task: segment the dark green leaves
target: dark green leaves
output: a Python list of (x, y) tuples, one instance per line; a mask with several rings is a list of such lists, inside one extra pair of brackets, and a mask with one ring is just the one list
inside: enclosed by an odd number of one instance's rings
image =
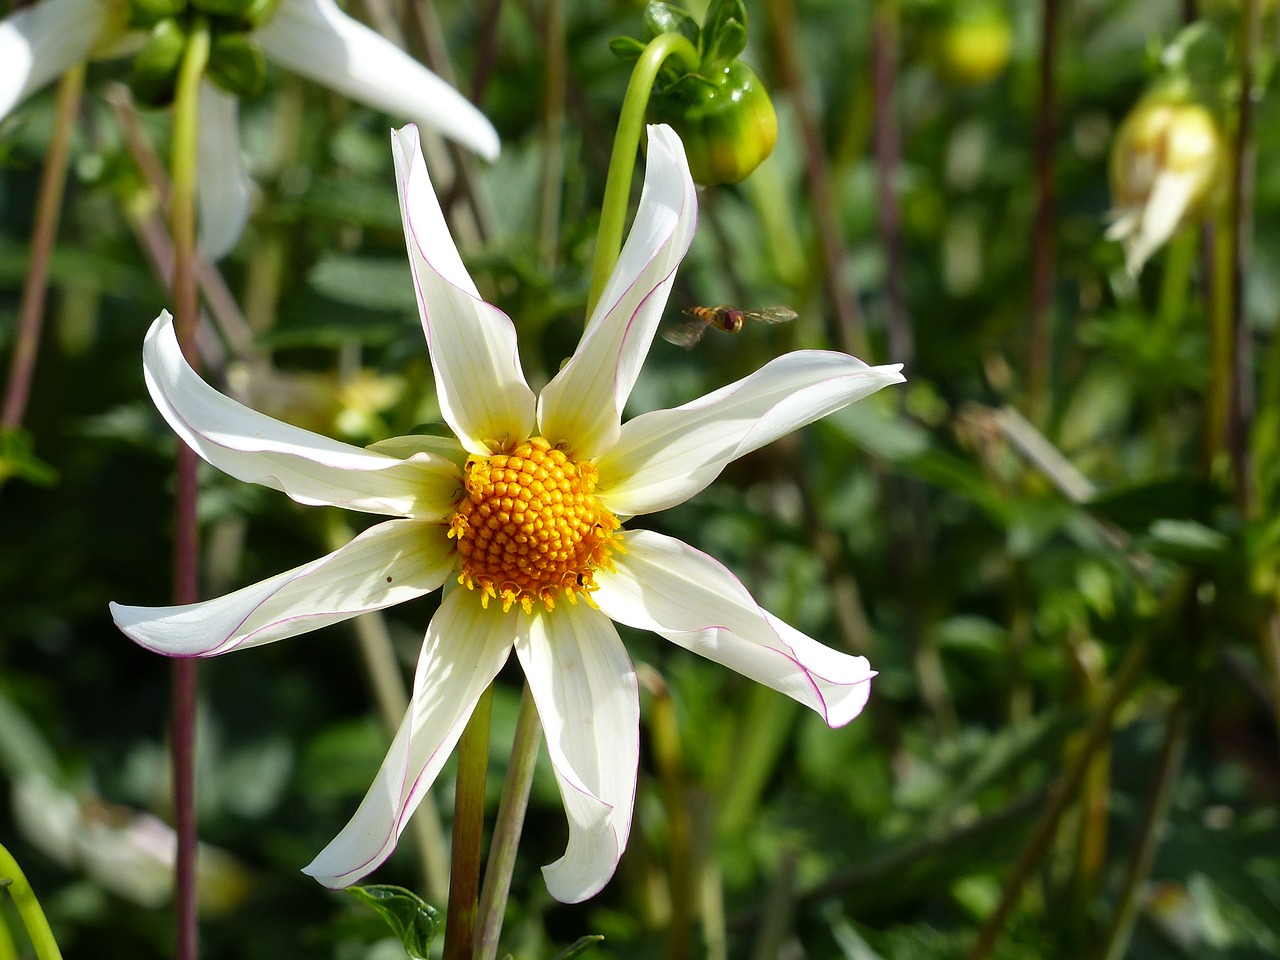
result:
[(401, 887), (390, 885), (366, 885), (346, 887), (346, 892), (374, 909), (383, 919), (400, 940), (407, 954), (415, 960), (425, 960), (429, 955), (430, 946), (439, 929), (439, 916), (436, 910), (411, 891)]

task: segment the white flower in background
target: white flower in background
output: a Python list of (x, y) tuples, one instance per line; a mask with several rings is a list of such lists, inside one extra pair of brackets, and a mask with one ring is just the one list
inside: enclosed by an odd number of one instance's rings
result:
[(645, 182), (633, 229), (576, 352), (538, 397), (522, 374), (513, 322), (479, 296), (447, 229), (420, 153), (417, 130), (410, 125), (392, 136), (405, 232), (441, 410), (455, 438), (400, 437), (360, 449), (272, 420), (223, 396), (200, 380), (182, 359), (167, 313), (153, 324), (144, 346), (144, 370), (153, 400), (179, 436), (209, 462), (237, 478), (277, 488), (301, 503), (334, 505), (391, 517), (326, 557), (213, 601), (177, 607), (111, 607), (118, 626), (141, 646), (172, 656), (212, 656), (293, 636), (445, 587), (419, 655), (410, 707), (373, 786), (350, 822), (305, 871), (330, 887), (348, 886), (382, 863), (459, 738), (473, 707), (514, 649), (536, 701), (569, 822), (567, 853), (543, 870), (552, 895), (570, 903), (591, 896), (609, 880), (628, 840), (637, 774), (639, 709), (635, 674), (612, 621), (647, 630), (795, 698), (836, 727), (854, 718), (866, 703), (873, 674), (866, 660), (827, 648), (762, 610), (739, 580), (711, 557), (671, 537), (620, 522), (682, 503), (703, 489), (734, 459), (902, 378), (899, 365), (872, 367), (839, 352), (800, 351), (777, 358), (752, 375), (681, 407), (620, 420), (696, 225), (696, 196), (682, 145), (669, 126), (650, 126)]
[[(482, 113), (455, 89), (384, 37), (343, 13), (333, 0), (282, 0), (269, 20), (251, 34), (269, 60), (351, 98), (394, 116), (428, 126), (491, 161), (501, 150), (497, 133)], [(0, 21), (0, 120), (20, 102), (72, 66), (92, 57), (117, 56), (140, 47), (141, 33), (126, 29), (126, 5), (116, 0), (43, 0)], [(228, 253), (244, 229), (250, 210), (251, 184), (240, 150), (236, 98), (206, 82), (202, 88), (198, 197), (202, 251), (214, 260)]]
[(1119, 127), (1112, 146), (1110, 176), (1114, 202), (1113, 221), (1106, 233), (1107, 239), (1122, 241), (1128, 273), (1136, 277), (1147, 260), (1183, 226), (1203, 217), (1214, 198), (1215, 188), (1225, 151), (1222, 135), (1213, 114), (1203, 105), (1173, 95), (1157, 93), (1141, 99)]

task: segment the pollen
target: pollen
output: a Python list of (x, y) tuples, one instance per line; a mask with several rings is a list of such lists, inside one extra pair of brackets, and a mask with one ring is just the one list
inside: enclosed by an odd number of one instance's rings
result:
[(479, 592), (483, 607), (496, 598), (507, 612), (516, 604), (529, 613), (539, 603), (550, 612), (562, 596), (576, 604), (580, 596), (591, 603), (589, 593), (596, 588), (595, 570), (612, 568), (611, 551), (622, 551), (618, 519), (595, 497), (597, 477), (593, 464), (573, 461), (565, 451), (536, 436), (494, 456), (469, 456), (464, 469), (464, 495), (450, 520), (449, 538), (456, 539), (461, 568), (459, 584)]

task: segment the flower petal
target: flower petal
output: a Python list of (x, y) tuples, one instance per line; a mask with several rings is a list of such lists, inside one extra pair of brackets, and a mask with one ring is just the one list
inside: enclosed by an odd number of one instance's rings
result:
[(517, 636), (516, 649), (538, 709), (569, 822), (569, 841), (564, 857), (542, 868), (550, 893), (561, 902), (579, 902), (597, 893), (612, 876), (628, 840), (635, 795), (639, 750), (639, 713), (637, 681), (628, 655), (608, 618), (585, 604), (561, 603), (554, 612), (534, 614), (528, 633)]
[(609, 448), (618, 437), (621, 414), (651, 344), (668, 297), (676, 269), (691, 243), (697, 220), (697, 197), (682, 143), (669, 125), (650, 125), (645, 180), (637, 214), (624, 248), (573, 356), (540, 394), (539, 422), (542, 435), (553, 443), (568, 441), (577, 459), (591, 459)]
[(444, 525), (414, 520), (389, 520), (368, 529), (330, 555), (216, 599), (182, 606), (144, 607), (110, 604), (117, 626), (140, 646), (172, 657), (209, 657), (309, 632), (372, 610), (382, 609), (437, 590), (455, 567), (453, 548)]
[(254, 34), (267, 57), (287, 68), (401, 120), (410, 120), (428, 126), (491, 161), (500, 154), (498, 134), (485, 116), (458, 91), (384, 37), (343, 13), (333, 0), (283, 0), (274, 16)]
[(366, 876), (390, 855), (402, 830), (455, 746), (478, 699), (508, 658), (521, 613), (503, 614), (496, 603), (484, 610), (475, 592), (460, 588), (449, 591), (429, 626), (419, 658), (410, 707), (375, 780), (356, 813), (340, 833), (303, 871), (330, 888), (342, 888)]
[(18, 10), (0, 22), (0, 118), (6, 116), (17, 104), (71, 67), (87, 58), (97, 39), (108, 23), (107, 5), (96, 0), (44, 0)]
[(178, 347), (171, 316), (165, 311), (151, 326), (144, 343), (144, 370), (148, 388), (158, 409), (182, 440), (212, 465), (238, 479), (279, 489), (300, 503), (335, 505), (366, 512), (433, 520), (447, 515), (458, 495), (459, 469), (446, 458), (424, 452), (407, 459), (398, 459), (333, 440), (275, 420), (239, 404), (206, 384), (189, 366)]
[(601, 609), (616, 621), (657, 633), (683, 647), (787, 695), (818, 712), (831, 727), (845, 725), (862, 710), (869, 695), (870, 679), (875, 675), (865, 658), (839, 653), (798, 632), (759, 607), (739, 579), (711, 557), (678, 540), (647, 530), (625, 531), (626, 554), (615, 555), (615, 571), (596, 571), (598, 589), (591, 595)]
[(199, 107), (197, 200), (199, 220), (199, 247), (204, 257), (216, 261), (230, 252), (243, 232), (249, 217), (253, 185), (248, 173), (240, 147), (237, 98), (217, 88), (207, 80), (201, 82)]
[(453, 243), (422, 158), (417, 129), (410, 125), (393, 133), (392, 143), (408, 252), (435, 378), (442, 415), (471, 453), (493, 453), (495, 443), (529, 437), (534, 424), (535, 399), (520, 368), (515, 327), (504, 313), (481, 299)]
[(1203, 172), (1197, 168), (1182, 172), (1162, 171), (1156, 175), (1152, 188), (1136, 225), (1124, 239), (1127, 272), (1134, 277), (1138, 276), (1147, 260), (1173, 236), (1186, 214), (1190, 200), (1203, 176)]
[(683, 502), (710, 484), (729, 462), (903, 378), (900, 364), (872, 367), (846, 354), (823, 351), (799, 351), (777, 358), (749, 376), (679, 408), (642, 414), (623, 425), (618, 443), (598, 459), (600, 497), (617, 514), (631, 516), (662, 510)]

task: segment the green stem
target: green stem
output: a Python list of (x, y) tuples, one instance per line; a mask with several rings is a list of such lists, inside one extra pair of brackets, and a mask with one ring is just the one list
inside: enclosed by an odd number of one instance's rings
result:
[(625, 94), (613, 145), (605, 188), (589, 291), (587, 314), (589, 318), (597, 304), (620, 253), (636, 156), (640, 141), (649, 96), (660, 69), (668, 57), (676, 56), (683, 68), (691, 72), (697, 69), (700, 61), (697, 51), (687, 38), (678, 33), (665, 33), (652, 40), (636, 62)]
[[(208, 62), (211, 39), (206, 19), (195, 17), (178, 76), (173, 112), (170, 218), (174, 247), (174, 310), (176, 335), (187, 359), (197, 363), (195, 339), (198, 310), (196, 271), (195, 203), (199, 86)], [(197, 840), (195, 806), (195, 740), (197, 685), (196, 659), (175, 659), (172, 670), (172, 742), (176, 852), (175, 875), (175, 955), (178, 960), (198, 960)], [(175, 503), (174, 596), (176, 604), (192, 603), (199, 598), (199, 556), (197, 508), (197, 457), (189, 447), (179, 444)]]
[(0, 889), (7, 889), (15, 904), (36, 952), (37, 960), (61, 960), (61, 954), (47, 920), (34, 892), (18, 864), (6, 848), (0, 843)]
[[(17, 948), (5, 919), (4, 914), (0, 911), (0, 960), (19, 960), (19, 956), (17, 952)], [(0, 885), (4, 882), (0, 880)]]
[(493, 691), (492, 684), (480, 697), (460, 739), (458, 772), (456, 782), (451, 873), (443, 955), (444, 960), (472, 960), (474, 952), (483, 831), (489, 736)]
[(503, 920), (539, 748), (541, 727), (534, 700), (527, 684), (522, 697), (507, 773), (497, 814), (486, 869), (477, 926), (479, 932), (475, 960), (493, 960), (497, 955)]

